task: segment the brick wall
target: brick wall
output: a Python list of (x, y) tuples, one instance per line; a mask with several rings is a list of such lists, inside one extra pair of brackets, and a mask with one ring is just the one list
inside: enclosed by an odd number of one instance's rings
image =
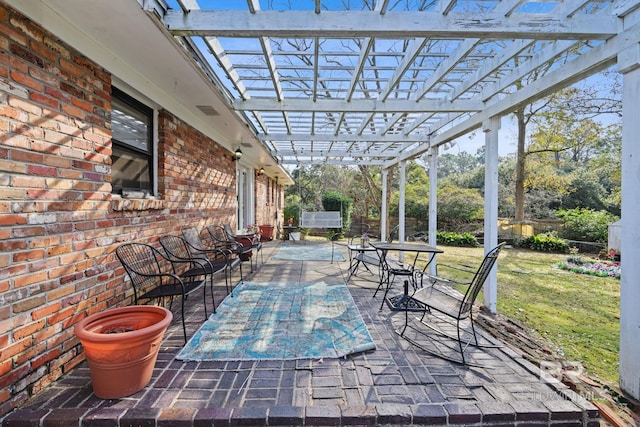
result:
[(278, 204), (277, 198), (281, 191), (281, 189), (276, 182), (265, 175), (256, 176), (256, 210), (256, 224), (267, 224), (276, 226), (279, 218), (281, 218), (281, 215), (276, 215), (279, 206), (282, 206), (282, 203)]
[[(111, 307), (130, 304), (132, 294), (123, 279), (123, 271), (114, 255), (115, 248), (124, 241), (155, 241), (161, 234), (178, 232), (183, 225), (203, 226), (212, 223), (236, 222), (235, 163), (230, 161), (231, 153), (167, 111), (159, 111), (158, 199), (130, 200), (111, 195), (111, 143), (110, 139), (111, 77), (109, 73), (0, 2), (0, 386), (0, 417), (84, 360), (81, 347), (73, 334), (73, 325), (86, 315)], [(265, 186), (257, 185), (256, 200), (262, 200)], [(274, 212), (256, 214), (261, 219)]]

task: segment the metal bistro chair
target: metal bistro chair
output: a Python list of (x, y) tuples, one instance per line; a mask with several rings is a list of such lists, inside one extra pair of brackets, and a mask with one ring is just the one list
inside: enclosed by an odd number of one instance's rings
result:
[(241, 261), (251, 261), (252, 249), (250, 246), (245, 246), (234, 239), (230, 239), (223, 226), (216, 225), (208, 225), (206, 229), (215, 246), (222, 249), (227, 250), (240, 257)]
[(192, 257), (205, 256), (214, 264), (223, 259), (225, 266), (225, 282), (227, 294), (231, 293), (233, 288), (232, 279), (232, 273), (235, 268), (239, 268), (240, 276), (240, 283), (243, 282), (242, 264), (240, 258), (230, 251), (205, 245), (198, 231), (195, 227), (186, 227), (182, 229), (182, 233)]
[(170, 260), (178, 262), (189, 262), (188, 267), (180, 272), (180, 277), (185, 277), (189, 278), (201, 276), (209, 276), (211, 296), (213, 307), (213, 312), (216, 313), (216, 308), (213, 284), (214, 275), (221, 272), (224, 274), (226, 266), (226, 260), (218, 260), (212, 261), (204, 256), (194, 258), (189, 251), (187, 242), (181, 237), (173, 235), (166, 235), (159, 238), (159, 242)]
[[(461, 361), (439, 351), (435, 352), (431, 350), (439, 346), (428, 347), (405, 335), (409, 324), (409, 311), (407, 310), (405, 316), (405, 324), (400, 335), (418, 347), (434, 355), (453, 361), (466, 364), (464, 352), (468, 345), (479, 347), (499, 347), (499, 345), (490, 344), (484, 345), (479, 344), (474, 326), (472, 309), (475, 301), (498, 257), (505, 243), (503, 242), (489, 252), (485, 257), (470, 282), (465, 283), (426, 274), (426, 270), (418, 274), (420, 282), (425, 286), (417, 288), (409, 298), (424, 308), (422, 315), (418, 322), (436, 333), (430, 335), (412, 326), (415, 331), (421, 333), (427, 338), (432, 337), (453, 341), (452, 348), (447, 341), (437, 341), (441, 345), (451, 350), (460, 351)], [(445, 327), (439, 327), (425, 320), (426, 314), (438, 315), (436, 319), (451, 324), (450, 330), (455, 328), (455, 333), (444, 331)], [(464, 296), (452, 288), (450, 284), (466, 285)], [(467, 320), (470, 325), (470, 330), (463, 328), (462, 322)], [(466, 342), (462, 339), (465, 333), (471, 335)], [(427, 279), (427, 285), (423, 284)]]
[[(231, 228), (227, 223), (222, 227), (227, 235), (228, 239), (237, 241), (241, 244), (246, 247), (251, 247), (251, 249), (256, 251), (255, 264), (257, 270), (258, 260), (257, 260), (259, 254), (264, 265), (264, 260), (262, 252), (262, 247), (263, 245), (260, 241), (259, 236), (253, 239), (248, 237), (242, 236), (236, 236)], [(252, 272), (253, 270), (253, 264), (251, 264)]]
[(396, 278), (401, 276), (401, 280), (408, 282), (403, 285), (407, 287), (410, 282), (415, 290), (416, 284), (413, 266), (403, 264), (398, 261), (389, 259), (388, 254), (386, 250), (377, 249), (380, 265), (379, 274), (379, 284), (373, 295), (374, 299), (377, 294), (383, 287), (385, 288), (384, 293), (380, 307), (381, 311), (387, 298), (388, 293)]
[(168, 297), (170, 302), (170, 309), (174, 297), (181, 297), (182, 326), (185, 344), (187, 340), (185, 321), (184, 302), (188, 295), (203, 287), (203, 294), (205, 313), (205, 319), (207, 318), (206, 301), (206, 286), (204, 286), (206, 279), (202, 276), (180, 277), (175, 266), (184, 262), (173, 261), (148, 244), (138, 243), (128, 243), (120, 246), (116, 250), (116, 254), (130, 279), (134, 292), (134, 303), (137, 304), (140, 299), (156, 299), (161, 300)]

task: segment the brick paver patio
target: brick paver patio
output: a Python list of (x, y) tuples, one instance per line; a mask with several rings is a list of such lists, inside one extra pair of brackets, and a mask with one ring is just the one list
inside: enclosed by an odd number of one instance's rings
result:
[[(88, 366), (84, 363), (3, 419), (2, 426), (178, 426), (271, 425), (489, 425), (512, 426), (576, 425), (599, 426), (598, 410), (589, 402), (560, 385), (545, 383), (537, 374), (537, 368), (506, 347), (486, 351), (482, 367), (467, 367), (432, 356), (414, 347), (395, 332), (395, 327), (404, 320), (404, 313), (379, 310), (380, 299), (371, 297), (376, 286), (375, 277), (361, 271), (360, 277), (354, 277), (349, 283), (349, 288), (377, 346), (377, 350), (342, 359), (322, 360), (229, 362), (184, 362), (173, 359), (184, 343), (180, 323), (174, 319), (162, 346), (152, 380), (146, 388), (132, 396), (118, 400), (102, 400), (93, 396)], [(349, 262), (332, 263), (325, 261), (294, 262), (270, 259), (280, 242), (269, 242), (264, 247), (265, 263), (249, 279), (253, 281), (280, 281), (345, 280)], [(192, 335), (202, 322), (201, 298), (189, 298), (188, 334)], [(225, 297), (222, 283), (216, 291), (217, 304)]]

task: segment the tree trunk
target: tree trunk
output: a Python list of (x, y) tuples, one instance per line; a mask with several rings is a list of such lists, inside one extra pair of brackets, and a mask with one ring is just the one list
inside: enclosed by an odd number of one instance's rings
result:
[(520, 108), (515, 112), (518, 130), (517, 139), (516, 175), (515, 192), (515, 221), (524, 221), (524, 189), (525, 173), (526, 155), (525, 148), (526, 124), (524, 108)]
[(375, 183), (373, 179), (367, 166), (365, 165), (360, 165), (359, 169), (364, 179), (365, 184), (367, 189), (368, 199), (365, 204), (366, 208), (366, 215), (368, 218), (368, 200), (369, 200), (376, 206), (378, 210), (381, 210), (381, 198), (382, 194), (381, 190)]

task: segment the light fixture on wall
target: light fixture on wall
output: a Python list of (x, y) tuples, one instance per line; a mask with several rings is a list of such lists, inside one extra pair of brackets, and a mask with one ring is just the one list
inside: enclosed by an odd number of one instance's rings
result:
[(264, 168), (262, 167), (258, 170), (257, 174), (258, 176), (262, 176), (265, 172)]
[(234, 153), (233, 156), (233, 160), (236, 161), (240, 160), (243, 154), (239, 147), (237, 148)]

